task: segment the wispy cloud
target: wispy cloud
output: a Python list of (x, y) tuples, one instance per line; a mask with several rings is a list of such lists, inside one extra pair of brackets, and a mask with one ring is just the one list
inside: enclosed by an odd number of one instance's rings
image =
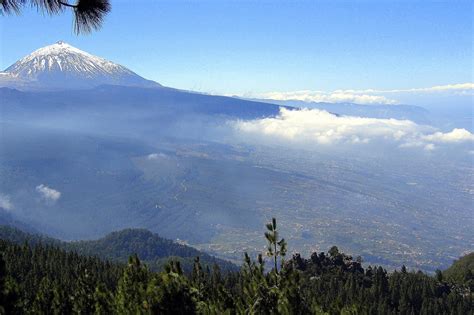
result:
[(61, 192), (58, 191), (43, 184), (39, 184), (41, 185), (36, 186), (36, 190), (39, 194), (40, 192), (41, 197), (47, 201), (54, 202), (56, 202), (61, 196)]
[(13, 205), (11, 201), (9, 196), (8, 195), (0, 194), (0, 208), (3, 208), (5, 210), (11, 210), (13, 209)]
[(438, 132), (432, 127), (419, 125), (409, 120), (382, 119), (348, 116), (340, 116), (332, 114), (326, 111), (313, 109), (291, 110), (280, 108), (280, 114), (276, 117), (245, 121), (238, 121), (233, 123), (234, 128), (241, 133), (262, 138), (271, 138), (295, 143), (311, 143), (323, 145), (329, 145), (338, 143), (357, 144), (365, 144), (375, 141), (391, 141), (397, 143), (401, 147), (422, 147), (429, 152), (437, 148), (435, 144), (449, 143), (470, 142), (474, 141), (474, 135), (465, 129), (456, 129), (447, 133)]
[(163, 153), (152, 153), (148, 155), (147, 154), (147, 159), (150, 160), (156, 160), (161, 158), (165, 158), (169, 157), (165, 154)]

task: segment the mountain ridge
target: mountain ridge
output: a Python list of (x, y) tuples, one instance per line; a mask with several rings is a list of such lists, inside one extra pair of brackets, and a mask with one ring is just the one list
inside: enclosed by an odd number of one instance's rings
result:
[(184, 270), (191, 271), (192, 269), (194, 258), (199, 257), (201, 262), (205, 265), (210, 266), (217, 264), (223, 270), (237, 270), (237, 266), (226, 260), (220, 259), (187, 245), (181, 244), (162, 237), (157, 234), (145, 229), (135, 228), (129, 228), (109, 233), (100, 238), (93, 240), (72, 241), (68, 242), (64, 241), (41, 234), (26, 232), (17, 227), (6, 225), (0, 225), (0, 239), (6, 240), (14, 243), (20, 245), (27, 243), (31, 245), (36, 245), (40, 244), (58, 247), (64, 250), (88, 256), (94, 256), (120, 263), (126, 263), (130, 255), (137, 254), (152, 270), (160, 270), (166, 263), (170, 259), (179, 260), (182, 264)]

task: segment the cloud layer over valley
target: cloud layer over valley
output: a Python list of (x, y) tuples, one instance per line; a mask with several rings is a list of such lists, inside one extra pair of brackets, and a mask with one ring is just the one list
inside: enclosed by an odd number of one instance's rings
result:
[(302, 91), (284, 92), (271, 92), (260, 94), (256, 97), (260, 98), (276, 100), (282, 101), (287, 100), (295, 100), (307, 102), (341, 103), (346, 102), (360, 104), (384, 104), (391, 105), (396, 104), (399, 102), (384, 96), (364, 94), (357, 93), (341, 90), (331, 92), (303, 90)]
[(292, 110), (281, 108), (279, 115), (275, 117), (246, 121), (232, 121), (233, 128), (248, 139), (250, 135), (253, 139), (268, 140), (275, 140), (289, 143), (322, 145), (345, 144), (365, 144), (377, 142), (395, 143), (399, 147), (422, 147), (428, 150), (434, 150), (436, 146), (457, 143), (473, 143), (474, 135), (467, 130), (458, 128), (446, 133), (441, 132), (430, 126), (419, 125), (409, 120), (383, 119), (336, 115), (323, 110), (312, 109)]

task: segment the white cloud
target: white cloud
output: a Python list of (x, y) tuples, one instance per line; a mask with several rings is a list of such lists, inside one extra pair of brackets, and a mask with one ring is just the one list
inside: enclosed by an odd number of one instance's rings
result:
[(430, 143), (429, 143), (424, 146), (424, 150), (428, 151), (432, 151), (436, 149), (436, 146), (434, 144)]
[(464, 91), (470, 91), (474, 90), (474, 83), (462, 83), (458, 84), (441, 85), (429, 87), (421, 88), (400, 89), (382, 90), (373, 89), (355, 90), (336, 90), (335, 92), (351, 93), (356, 94), (374, 94), (397, 93), (407, 93), (432, 92), (436, 92), (457, 91), (455, 92)]
[(408, 134), (412, 134), (417, 132), (419, 128), (415, 123), (407, 120), (385, 119), (368, 118), (351, 116), (341, 116), (335, 115), (323, 110), (312, 109), (292, 110), (281, 108), (280, 113), (277, 117), (248, 121), (240, 121), (236, 123), (235, 127), (242, 132), (260, 134), (290, 140), (314, 141), (320, 144), (329, 144), (337, 142), (366, 143), (375, 138), (389, 138), (394, 140), (398, 140)]
[(36, 191), (40, 193), (42, 197), (43, 198), (48, 201), (55, 202), (61, 197), (61, 192), (58, 191), (43, 184), (39, 184), (41, 185), (36, 186)]
[(162, 153), (151, 153), (153, 154), (149, 154), (147, 157), (148, 160), (156, 160), (160, 158), (167, 158), (167, 155)]
[(304, 91), (284, 92), (270, 92), (257, 95), (258, 98), (278, 100), (297, 100), (307, 102), (315, 102), (338, 103), (347, 102), (361, 104), (385, 104), (390, 105), (397, 104), (397, 101), (387, 98), (383, 96), (363, 94), (352, 93), (340, 90), (341, 91), (328, 92), (318, 91), (302, 90)]
[(474, 94), (474, 83), (461, 83), (457, 84), (440, 85), (422, 88), (396, 89), (385, 90), (369, 89), (364, 89), (360, 90), (352, 89), (342, 89), (331, 91), (309, 90), (282, 92), (277, 91), (248, 95), (244, 97), (270, 99), (282, 101), (289, 100), (297, 100), (307, 102), (318, 102), (337, 103), (346, 102), (369, 105), (372, 104), (381, 104), (392, 105), (400, 103), (398, 100), (386, 96), (383, 94), (417, 94), (440, 93), (450, 93), (456, 95), (465, 95), (469, 96)]
[(421, 147), (428, 151), (433, 151), (436, 147), (433, 142), (441, 143), (472, 141), (474, 136), (469, 131), (462, 129), (456, 129), (447, 133), (436, 132), (432, 127), (419, 125), (409, 120), (383, 119), (348, 116), (339, 116), (323, 110), (312, 109), (292, 110), (281, 108), (280, 114), (276, 117), (245, 121), (239, 121), (233, 122), (233, 127), (242, 134), (293, 142), (312, 143), (323, 145), (339, 143), (362, 145), (376, 140), (396, 142), (398, 147)]
[(437, 132), (433, 134), (424, 136), (423, 137), (424, 140), (435, 142), (442, 142), (446, 143), (453, 142), (457, 142), (474, 141), (474, 136), (472, 133), (465, 129), (460, 129), (456, 128), (449, 132), (447, 133)]
[(11, 201), (9, 196), (8, 195), (0, 194), (0, 208), (2, 208), (6, 210), (11, 210), (13, 209), (13, 205)]

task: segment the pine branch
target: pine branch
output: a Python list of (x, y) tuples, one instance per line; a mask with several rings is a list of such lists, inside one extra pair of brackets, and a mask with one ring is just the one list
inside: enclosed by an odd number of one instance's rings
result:
[(100, 28), (105, 17), (109, 13), (111, 8), (109, 0), (78, 0), (74, 5), (64, 0), (0, 0), (0, 13), (9, 14), (20, 14), (23, 7), (28, 4), (42, 11), (52, 15), (54, 14), (58, 14), (68, 8), (74, 10), (75, 19), (74, 22), (74, 29), (76, 34), (87, 33)]

